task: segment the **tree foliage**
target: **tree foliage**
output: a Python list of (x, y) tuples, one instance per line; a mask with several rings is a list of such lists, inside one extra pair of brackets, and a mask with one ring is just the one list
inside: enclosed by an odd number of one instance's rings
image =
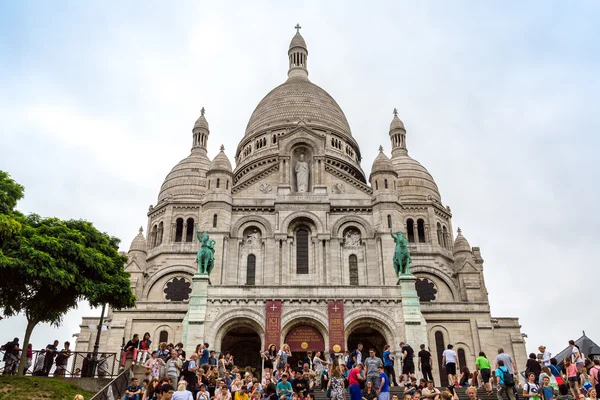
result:
[(0, 170), (0, 266), (0, 309), (5, 316), (12, 316), (23, 312), (29, 321), (24, 343), (28, 342), (33, 327), (40, 322), (48, 322), (58, 326), (64, 315), (80, 301), (88, 301), (91, 306), (106, 304), (115, 309), (134, 307), (136, 299), (131, 290), (129, 275), (124, 269), (127, 258), (118, 253), (119, 240), (99, 231), (89, 222), (82, 220), (61, 220), (57, 218), (44, 218), (34, 214), (26, 216), (14, 210), (18, 200), (23, 197), (23, 187), (19, 185), (6, 174)]

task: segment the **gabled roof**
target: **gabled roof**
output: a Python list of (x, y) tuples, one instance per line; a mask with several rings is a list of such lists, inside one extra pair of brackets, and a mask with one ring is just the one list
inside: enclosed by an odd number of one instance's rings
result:
[[(580, 338), (575, 341), (575, 343), (580, 349), (583, 354), (592, 360), (594, 355), (600, 355), (600, 347), (595, 342), (585, 335), (585, 331)], [(567, 347), (554, 357), (561, 365), (565, 358), (570, 355), (572, 351), (570, 346)]]

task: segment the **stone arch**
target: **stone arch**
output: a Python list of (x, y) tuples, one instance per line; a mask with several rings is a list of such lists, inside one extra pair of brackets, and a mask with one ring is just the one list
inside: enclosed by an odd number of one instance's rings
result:
[(281, 322), (282, 329), (281, 330), (281, 339), (283, 342), (293, 328), (302, 325), (308, 325), (313, 327), (323, 336), (325, 347), (325, 351), (329, 349), (328, 324), (327, 316), (316, 310), (303, 309), (305, 310), (296, 309), (285, 313), (282, 317)]
[(263, 217), (258, 215), (252, 216), (245, 216), (241, 218), (235, 223), (231, 229), (231, 233), (234, 237), (241, 238), (243, 234), (243, 232), (248, 226), (255, 225), (262, 231), (262, 237), (273, 237), (273, 230), (271, 224), (267, 219)]
[[(299, 145), (303, 145), (308, 147), (312, 147), (313, 154), (315, 154), (317, 149), (321, 147), (319, 143), (315, 139), (311, 137), (315, 133), (305, 128), (299, 127), (301, 128), (295, 129), (290, 131), (286, 136), (293, 138), (294, 139), (289, 140), (281, 150), (280, 153), (286, 155), (291, 154), (291, 150)], [(299, 136), (298, 133), (304, 133), (306, 136)]]
[[(215, 344), (215, 350), (221, 351), (216, 346), (220, 347), (223, 339), (229, 330), (241, 324), (254, 329), (261, 338), (261, 342), (264, 342), (264, 332), (263, 327), (265, 324), (264, 315), (255, 309), (247, 307), (224, 310), (216, 320), (211, 323), (211, 327), (206, 334), (207, 341)], [(264, 348), (264, 343), (261, 343), (261, 348)]]
[(454, 350), (458, 353), (459, 349), (463, 349), (466, 361), (466, 365), (461, 363), (460, 368), (473, 364), (476, 358), (476, 357), (470, 346), (466, 343), (462, 341), (457, 342), (453, 343), (454, 347)]
[(452, 294), (453, 298), (452, 300), (454, 301), (460, 297), (456, 287), (452, 279), (445, 274), (441, 274), (439, 270), (432, 267), (426, 266), (411, 266), (411, 272), (414, 274), (426, 275), (430, 275), (437, 278), (441, 280), (445, 283)]
[(378, 328), (388, 343), (395, 346), (399, 343), (394, 342), (395, 337), (394, 332), (399, 331), (394, 322), (386, 313), (379, 310), (363, 308), (365, 309), (355, 309), (345, 314), (345, 335), (347, 339), (352, 332), (352, 331), (364, 326), (369, 326)]
[(305, 211), (299, 211), (291, 214), (282, 222), (280, 231), (288, 233), (290, 225), (294, 220), (303, 218), (311, 221), (316, 230), (313, 234), (322, 233), (324, 232), (322, 224), (318, 216), (311, 212)]
[(146, 298), (152, 289), (154, 285), (158, 280), (167, 275), (176, 273), (180, 273), (184, 275), (188, 274), (191, 278), (197, 271), (196, 267), (177, 265), (162, 269), (151, 277), (146, 284), (141, 298)]
[(357, 227), (361, 232), (362, 238), (372, 238), (374, 235), (374, 231), (368, 221), (361, 217), (357, 216), (347, 216), (338, 220), (333, 226), (331, 232), (332, 238), (342, 238), (342, 235), (345, 228), (351, 225)]
[(281, 228), (280, 232), (284, 232), (288, 233), (290, 225), (294, 220), (303, 218), (309, 220), (313, 225), (316, 229), (316, 232), (313, 232), (314, 234), (323, 232), (323, 225), (318, 217), (313, 213), (309, 211), (298, 211), (289, 215), (285, 218), (281, 224)]

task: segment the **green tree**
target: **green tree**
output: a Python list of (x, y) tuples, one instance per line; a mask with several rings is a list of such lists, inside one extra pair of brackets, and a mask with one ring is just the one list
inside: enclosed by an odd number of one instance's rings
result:
[[(80, 301), (87, 301), (94, 307), (105, 304), (115, 309), (135, 307), (135, 298), (130, 287), (129, 274), (123, 270), (127, 258), (118, 253), (119, 240), (97, 230), (91, 223), (81, 220), (61, 220), (57, 218), (43, 218), (35, 214), (25, 216), (14, 210), (17, 202), (23, 195), (23, 188), (11, 179), (9, 175), (0, 171), (0, 198), (6, 206), (0, 208), (0, 308), (5, 316), (12, 316), (23, 312), (28, 320), (23, 345), (28, 345), (33, 328), (40, 322), (47, 322), (59, 326), (63, 316)], [(19, 375), (24, 370), (27, 352), (23, 352), (19, 366)]]

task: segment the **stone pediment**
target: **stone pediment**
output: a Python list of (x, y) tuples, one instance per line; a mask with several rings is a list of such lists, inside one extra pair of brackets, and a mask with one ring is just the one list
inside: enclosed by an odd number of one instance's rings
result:
[(143, 272), (139, 265), (138, 266), (137, 260), (135, 257), (131, 257), (133, 258), (130, 258), (129, 262), (125, 269), (125, 271), (132, 273), (139, 273)]
[(461, 273), (479, 273), (479, 271), (469, 260), (466, 260), (462, 261), (462, 265), (459, 266), (458, 271)]

